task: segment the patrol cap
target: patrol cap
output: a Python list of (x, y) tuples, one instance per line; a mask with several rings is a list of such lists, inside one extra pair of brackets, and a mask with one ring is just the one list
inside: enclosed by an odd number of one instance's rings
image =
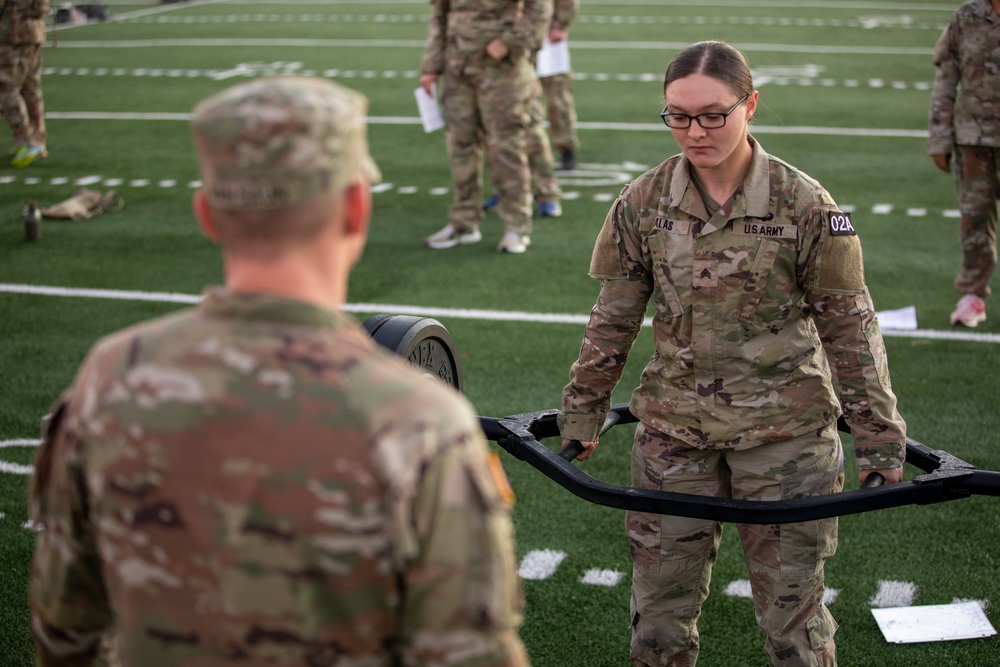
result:
[(372, 183), (379, 182), (381, 175), (368, 150), (366, 126), (367, 98), (350, 89), (325, 79), (297, 76), (283, 76), (257, 79), (231, 87), (199, 103), (193, 111), (192, 129), (201, 164), (204, 191), (211, 206), (225, 210), (263, 210), (287, 207), (321, 194), (342, 189), (363, 173)]

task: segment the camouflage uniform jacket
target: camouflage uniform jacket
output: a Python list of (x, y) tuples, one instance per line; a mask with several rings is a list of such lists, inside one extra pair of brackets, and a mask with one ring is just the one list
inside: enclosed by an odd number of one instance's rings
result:
[(18, 46), (43, 44), (45, 40), (45, 18), (49, 12), (50, 7), (49, 0), (0, 0), (0, 7), (6, 4), (0, 24), (0, 45)]
[(551, 29), (567, 31), (579, 12), (579, 0), (555, 0), (551, 25)]
[(729, 204), (710, 217), (690, 177), (687, 159), (676, 155), (625, 187), (610, 211), (595, 246), (590, 275), (602, 279), (602, 287), (562, 401), (561, 426), (563, 437), (592, 440), (597, 436), (629, 352), (651, 301), (654, 351), (631, 398), (630, 410), (644, 423), (699, 448), (744, 449), (817, 431), (845, 411), (863, 468), (886, 468), (902, 465), (905, 431), (889, 381), (885, 351), (871, 299), (864, 282), (860, 244), (850, 221), (821, 186), (808, 176), (768, 154), (752, 138), (754, 153), (750, 173)]
[(935, 48), (933, 61), (936, 68), (929, 118), (928, 154), (952, 154), (954, 144), (993, 147), (1000, 147), (1000, 18), (989, 0), (971, 0), (958, 8), (940, 37)]
[(507, 60), (527, 62), (540, 47), (552, 16), (552, 0), (432, 0), (433, 6), (421, 68), (421, 73), (440, 74), (447, 72), (450, 76), (461, 76), (469, 66), (474, 67), (484, 62), (486, 45), (499, 36), (510, 50)]
[(33, 565), (30, 599), (40, 665), (90, 665), (104, 637), (116, 662), (126, 667), (198, 665), (464, 666), (529, 664), (516, 632), (523, 611), (508, 505), (499, 492), (502, 472), (492, 468), (477, 419), (466, 401), (442, 383), (422, 376), (374, 343), (350, 316), (277, 297), (210, 290), (200, 306), (116, 333), (95, 346), (52, 418), (36, 464), (31, 503), (33, 520), (42, 524)]

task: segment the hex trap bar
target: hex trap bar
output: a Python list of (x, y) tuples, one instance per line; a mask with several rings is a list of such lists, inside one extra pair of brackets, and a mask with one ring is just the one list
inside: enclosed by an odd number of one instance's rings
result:
[[(934, 450), (908, 437), (906, 443), (906, 462), (925, 472), (912, 480), (886, 486), (868, 486), (835, 494), (780, 501), (748, 501), (642, 489), (611, 484), (594, 478), (570, 463), (583, 449), (576, 441), (557, 453), (542, 444), (540, 440), (559, 436), (556, 420), (559, 410), (545, 410), (500, 418), (480, 417), (480, 424), (487, 438), (518, 459), (523, 460), (578, 497), (593, 503), (613, 508), (726, 522), (758, 524), (792, 523), (915, 504), (930, 504), (966, 498), (974, 494), (1000, 496), (1000, 473), (978, 470), (972, 465), (942, 450)], [(617, 425), (637, 422), (625, 403), (612, 406), (602, 433)], [(837, 425), (841, 431), (850, 432), (842, 419)]]

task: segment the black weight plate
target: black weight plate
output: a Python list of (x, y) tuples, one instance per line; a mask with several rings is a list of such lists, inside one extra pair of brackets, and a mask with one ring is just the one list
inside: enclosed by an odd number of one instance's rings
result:
[(461, 391), (462, 381), (457, 352), (453, 339), (445, 327), (434, 318), (398, 315), (381, 315), (371, 316), (363, 325), (377, 343), (406, 359), (416, 367)]

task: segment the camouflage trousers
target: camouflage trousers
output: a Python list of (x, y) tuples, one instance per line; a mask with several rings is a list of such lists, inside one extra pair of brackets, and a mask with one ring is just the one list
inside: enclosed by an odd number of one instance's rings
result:
[(536, 200), (540, 202), (547, 202), (558, 201), (561, 197), (556, 171), (556, 167), (548, 134), (543, 124), (545, 109), (541, 97), (541, 85), (536, 82), (536, 92), (530, 104), (530, 124), (526, 137), (526, 147), (532, 178), (532, 192)]
[(992, 147), (956, 145), (954, 155), (954, 162), (957, 197), (961, 213), (960, 236), (962, 255), (962, 265), (954, 283), (957, 291), (962, 294), (975, 294), (983, 298), (989, 297), (991, 290), (989, 283), (996, 266), (998, 253), (997, 236), (997, 221), (1000, 204), (1000, 149)]
[[(631, 660), (636, 667), (695, 667), (701, 643), (697, 626), (721, 540), (722, 524), (709, 520), (627, 512), (626, 525), (633, 563)], [(632, 459), (632, 482), (635, 487), (735, 499), (773, 501), (834, 493), (843, 489), (843, 453), (835, 424), (805, 436), (741, 451), (692, 449), (690, 445), (640, 424), (636, 431)], [(757, 622), (766, 635), (765, 650), (773, 666), (836, 666), (834, 635), (838, 626), (824, 603), (824, 560), (835, 553), (837, 542), (837, 517), (811, 522), (766, 525), (738, 524), (738, 530), (748, 571)]]
[[(545, 109), (540, 97), (541, 89), (536, 80), (535, 88), (536, 92), (529, 105), (529, 123), (525, 135), (525, 147), (531, 174), (531, 192), (536, 202), (552, 202), (559, 201), (561, 196), (556, 169), (548, 134), (543, 124)], [(496, 182), (496, 175), (490, 173), (491, 182)]]
[(559, 152), (567, 150), (577, 151), (579, 144), (576, 127), (577, 119), (573, 95), (571, 89), (573, 77), (572, 73), (565, 73), (543, 78), (541, 80), (547, 104), (549, 125), (552, 147)]
[(535, 77), (526, 59), (506, 60), (494, 64), (485, 54), (480, 62), (467, 64), (460, 76), (447, 71), (443, 78), (440, 103), (445, 121), (445, 131), (455, 192), (449, 215), (449, 222), (459, 230), (477, 229), (483, 220), (482, 199), (482, 162), (484, 153), (491, 178), (499, 201), (497, 211), (507, 232), (531, 233), (530, 173), (526, 151), (526, 131), (530, 123), (530, 105), (534, 90)]
[(13, 148), (15, 150), (22, 146), (45, 144), (46, 134), (41, 86), (41, 45), (19, 45), (17, 46), (0, 46), (0, 114), (11, 129)]

